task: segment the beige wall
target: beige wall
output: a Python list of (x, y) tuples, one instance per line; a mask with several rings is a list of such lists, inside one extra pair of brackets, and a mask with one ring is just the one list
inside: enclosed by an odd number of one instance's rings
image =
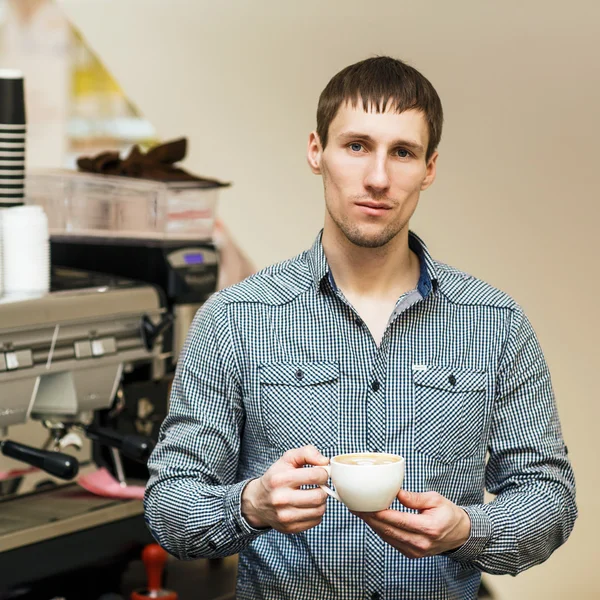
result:
[(234, 181), (234, 186), (222, 196), (221, 216), (260, 267), (296, 253), (310, 244), (323, 219), (321, 182), (309, 173), (304, 156), (308, 132), (313, 128), (317, 96), (332, 74), (349, 63), (379, 52), (405, 58), (430, 78), (441, 94), (447, 116), (436, 184), (423, 197), (412, 226), (424, 237), (435, 256), (485, 279), (513, 295), (525, 307), (541, 339), (553, 374), (565, 436), (577, 474), (580, 517), (570, 541), (544, 565), (515, 578), (495, 577), (490, 580), (500, 599), (564, 598), (591, 599), (600, 597), (597, 566), (599, 526), (598, 425), (600, 418), (598, 390), (600, 331), (598, 317), (598, 223), (600, 216), (597, 187), (600, 90), (599, 67), (600, 8), (596, 0), (483, 2), (479, 0), (424, 2), (330, 0), (223, 2), (172, 0), (64, 0), (65, 10), (163, 138), (187, 134), (192, 144), (187, 166), (197, 172)]

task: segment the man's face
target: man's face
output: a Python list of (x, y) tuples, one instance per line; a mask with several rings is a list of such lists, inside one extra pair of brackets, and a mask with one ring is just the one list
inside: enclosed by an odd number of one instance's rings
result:
[(329, 141), (324, 151), (315, 132), (310, 135), (308, 149), (308, 161), (313, 172), (323, 176), (326, 207), (325, 231), (341, 233), (356, 246), (374, 248), (384, 246), (406, 227), (417, 205), (420, 192), (430, 186), (435, 177), (436, 153), (426, 162), (425, 158), (428, 140), (427, 124), (422, 111), (409, 110), (399, 114), (393, 111), (380, 113), (364, 111), (360, 104), (355, 108), (348, 103), (341, 106), (329, 129)]

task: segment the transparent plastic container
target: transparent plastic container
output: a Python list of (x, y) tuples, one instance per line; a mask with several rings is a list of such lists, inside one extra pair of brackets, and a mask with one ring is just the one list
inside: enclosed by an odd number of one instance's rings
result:
[(126, 238), (189, 239), (208, 240), (212, 238), (219, 188), (198, 182), (165, 183), (156, 181), (116, 176), (109, 176), (62, 170), (33, 170), (26, 173), (26, 203), (43, 206), (48, 217), (49, 234), (53, 235), (96, 236), (114, 236)]

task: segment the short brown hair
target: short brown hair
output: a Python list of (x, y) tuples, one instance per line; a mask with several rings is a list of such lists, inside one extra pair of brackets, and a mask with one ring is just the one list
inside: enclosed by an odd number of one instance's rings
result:
[(429, 138), (426, 155), (426, 161), (430, 158), (440, 143), (443, 120), (443, 112), (440, 98), (432, 85), (419, 71), (399, 60), (385, 56), (366, 59), (345, 68), (333, 77), (320, 95), (317, 111), (317, 133), (324, 149), (327, 145), (329, 128), (341, 105), (347, 101), (355, 108), (361, 99), (364, 111), (374, 110), (379, 113), (383, 111), (391, 100), (395, 111), (400, 113), (410, 109), (422, 110), (427, 122), (429, 131)]

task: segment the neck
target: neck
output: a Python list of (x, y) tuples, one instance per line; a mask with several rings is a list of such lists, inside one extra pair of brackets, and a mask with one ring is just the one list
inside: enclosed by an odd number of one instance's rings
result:
[(408, 225), (384, 246), (377, 248), (367, 248), (358, 246), (349, 241), (340, 231), (332, 231), (333, 228), (325, 227), (322, 239), (323, 249), (337, 286), (347, 295), (359, 295), (363, 297), (387, 297), (396, 299), (402, 294), (415, 288), (419, 280), (420, 266), (418, 257), (410, 250), (408, 243)]

